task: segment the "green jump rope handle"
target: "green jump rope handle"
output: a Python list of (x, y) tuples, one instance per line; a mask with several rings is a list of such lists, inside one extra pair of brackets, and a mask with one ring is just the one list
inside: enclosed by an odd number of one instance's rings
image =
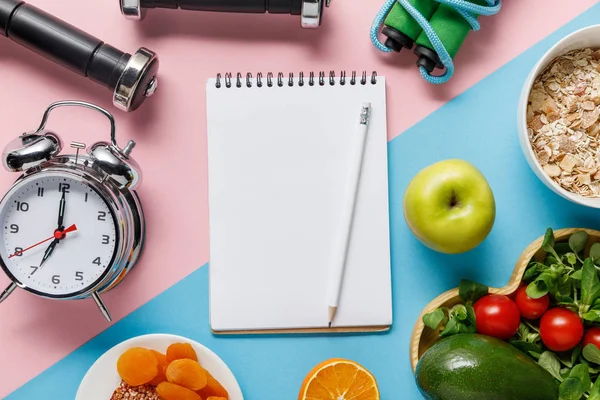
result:
[[(415, 41), (423, 31), (421, 27), (413, 17), (397, 2), (396, 2), (385, 20), (382, 32), (387, 38), (385, 45), (398, 53), (404, 47), (408, 49), (412, 48)], [(434, 0), (408, 0), (409, 3), (423, 15), (426, 19), (430, 19), (440, 4)]]
[[(462, 45), (471, 29), (471, 25), (452, 7), (444, 4), (441, 4), (429, 20), (432, 27), (448, 52), (453, 59)], [(425, 32), (421, 32), (416, 41), (415, 55), (419, 56), (417, 64), (423, 67), (430, 73), (436, 68), (443, 69), (444, 67), (439, 58)], [(480, 5), (488, 5), (484, 0), (468, 0), (469, 2)]]

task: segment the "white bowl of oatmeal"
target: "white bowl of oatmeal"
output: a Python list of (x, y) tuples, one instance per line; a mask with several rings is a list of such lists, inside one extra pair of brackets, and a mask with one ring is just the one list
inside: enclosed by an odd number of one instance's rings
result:
[(600, 25), (595, 25), (575, 32), (561, 40), (546, 53), (532, 70), (526, 81), (519, 101), (518, 114), (518, 127), (520, 144), (527, 160), (532, 169), (542, 182), (557, 194), (573, 202), (590, 207), (600, 208)]

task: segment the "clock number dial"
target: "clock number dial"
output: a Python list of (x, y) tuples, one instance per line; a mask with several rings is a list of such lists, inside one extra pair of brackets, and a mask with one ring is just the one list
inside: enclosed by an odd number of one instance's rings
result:
[(59, 183), (59, 192), (69, 193), (70, 185), (71, 184), (65, 183)]
[[(115, 258), (119, 241), (119, 231), (113, 211), (101, 194), (81, 178), (68, 173), (58, 172), (41, 172), (24, 179), (15, 185), (0, 203), (0, 219), (4, 225), (4, 235), (0, 235), (0, 266), (14, 281), (22, 283), (28, 290), (50, 297), (65, 298), (84, 293), (95, 287), (107, 276)], [(77, 228), (61, 236), (57, 226), (57, 216), (63, 195), (64, 201), (63, 225), (67, 227), (76, 225)], [(44, 259), (44, 254), (51, 243), (25, 247), (31, 244), (38, 244), (50, 237), (56, 243), (51, 256)]]

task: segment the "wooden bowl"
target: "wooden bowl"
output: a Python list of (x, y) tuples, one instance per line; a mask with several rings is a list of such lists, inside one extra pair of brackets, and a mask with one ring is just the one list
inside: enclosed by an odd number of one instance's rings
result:
[[(433, 345), (439, 338), (439, 333), (425, 326), (422, 321), (423, 315), (431, 312), (440, 307), (451, 307), (462, 302), (459, 296), (458, 287), (444, 293), (438, 296), (425, 307), (421, 313), (414, 327), (410, 342), (410, 359), (412, 368), (414, 373), (418, 362), (423, 353)], [(517, 261), (511, 277), (507, 285), (502, 288), (490, 288), (490, 293), (508, 295), (513, 294), (519, 287), (525, 270), (532, 258), (540, 261), (545, 258), (546, 253), (540, 248), (543, 240), (543, 236), (533, 242), (526, 248)], [(586, 231), (589, 237), (585, 254), (588, 254), (589, 248), (593, 243), (600, 242), (600, 231), (576, 228), (569, 228), (554, 231), (556, 242), (566, 241), (570, 235), (577, 231)]]

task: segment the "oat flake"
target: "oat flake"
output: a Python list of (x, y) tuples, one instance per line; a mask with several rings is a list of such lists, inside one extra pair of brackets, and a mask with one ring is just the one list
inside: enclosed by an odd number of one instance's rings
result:
[(545, 173), (566, 190), (588, 197), (600, 197), (600, 147), (599, 143), (600, 123), (600, 51), (587, 48), (572, 51), (555, 59), (536, 79), (530, 93), (527, 111), (528, 134), (532, 148)]

